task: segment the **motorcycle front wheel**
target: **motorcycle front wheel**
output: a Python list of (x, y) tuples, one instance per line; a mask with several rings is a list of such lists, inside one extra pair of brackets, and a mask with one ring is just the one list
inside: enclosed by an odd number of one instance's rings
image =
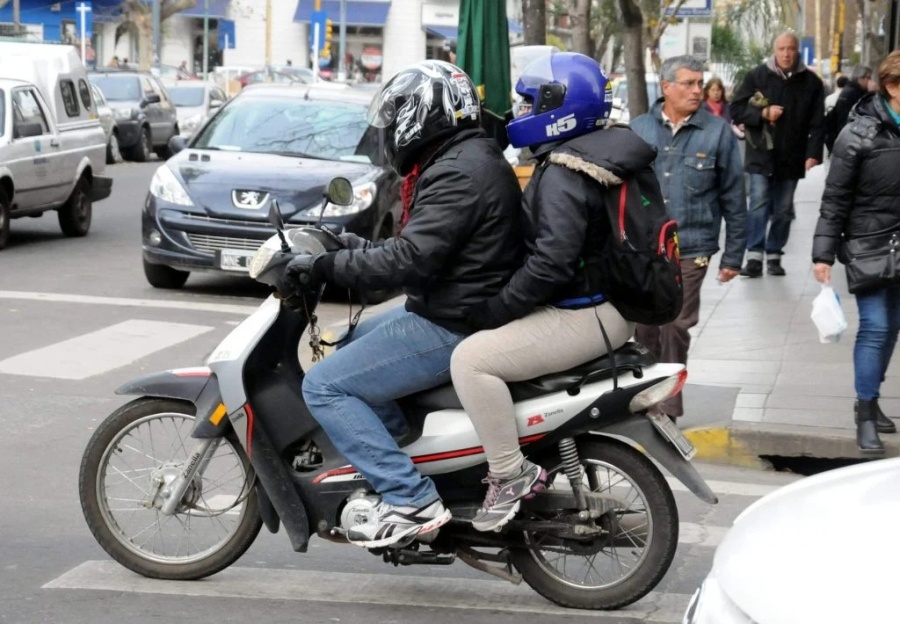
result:
[[(615, 510), (593, 521), (593, 526), (603, 530), (594, 537), (571, 539), (537, 531), (524, 531), (524, 547), (509, 550), (513, 563), (529, 586), (549, 600), (564, 607), (601, 610), (617, 609), (639, 600), (655, 587), (666, 573), (674, 557), (678, 539), (678, 510), (672, 493), (662, 474), (644, 454), (623, 443), (598, 439), (582, 439), (578, 444), (584, 491), (612, 496), (621, 501)], [(557, 456), (541, 461), (548, 472), (550, 488), (572, 489)], [(573, 510), (560, 510), (557, 514), (519, 515), (522, 520), (561, 520), (563, 515), (571, 516)]]
[(231, 565), (250, 547), (262, 525), (254, 486), (255, 479), (245, 453), (237, 442), (227, 437), (218, 440), (207, 465), (191, 482), (173, 515), (164, 515), (160, 509), (167, 487), (183, 470), (188, 457), (198, 441), (191, 437), (195, 419), (193, 405), (177, 400), (154, 398), (141, 398), (124, 405), (108, 417), (93, 434), (83, 456), (79, 478), (79, 492), (84, 516), (93, 535), (108, 554), (125, 567), (146, 577), (171, 580), (193, 580), (211, 575)]

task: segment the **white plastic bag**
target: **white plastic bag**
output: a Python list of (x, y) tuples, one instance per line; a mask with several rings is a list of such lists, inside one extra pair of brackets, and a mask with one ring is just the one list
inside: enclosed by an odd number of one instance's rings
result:
[(825, 343), (837, 342), (847, 327), (847, 322), (841, 306), (839, 297), (831, 286), (823, 285), (821, 291), (813, 301), (811, 317), (818, 330), (820, 342)]

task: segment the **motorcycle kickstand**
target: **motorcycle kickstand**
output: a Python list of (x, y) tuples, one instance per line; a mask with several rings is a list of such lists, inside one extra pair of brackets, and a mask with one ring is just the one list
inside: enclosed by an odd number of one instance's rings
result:
[(186, 467), (169, 485), (168, 493), (159, 510), (165, 515), (175, 515), (188, 486), (196, 475), (207, 466), (217, 448), (221, 442), (221, 438), (211, 438), (202, 440), (197, 444), (185, 463)]

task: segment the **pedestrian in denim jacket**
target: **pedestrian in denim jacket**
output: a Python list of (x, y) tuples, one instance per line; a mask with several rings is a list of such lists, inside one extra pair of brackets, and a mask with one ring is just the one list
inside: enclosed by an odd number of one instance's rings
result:
[[(637, 325), (635, 337), (657, 355), (660, 361), (686, 364), (690, 341), (689, 331), (699, 320), (700, 290), (711, 256), (718, 252), (721, 224), (724, 217), (726, 227), (725, 246), (718, 273), (718, 280), (725, 283), (737, 276), (741, 269), (746, 241), (746, 208), (741, 159), (737, 141), (728, 123), (708, 112), (703, 105), (703, 64), (692, 56), (681, 56), (665, 60), (660, 72), (663, 97), (652, 106), (649, 112), (634, 119), (630, 125), (637, 134), (657, 149), (655, 167), (669, 215), (678, 222), (684, 296), (683, 308), (677, 320), (662, 326)], [(682, 399), (680, 394), (665, 403), (663, 408), (672, 418), (683, 415)]]

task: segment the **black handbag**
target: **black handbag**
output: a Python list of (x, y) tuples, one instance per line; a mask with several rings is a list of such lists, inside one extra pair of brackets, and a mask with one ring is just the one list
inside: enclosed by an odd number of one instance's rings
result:
[(893, 228), (849, 239), (843, 238), (839, 258), (845, 265), (849, 292), (855, 294), (862, 293), (884, 287), (894, 283), (900, 283), (900, 272), (898, 272), (898, 254), (900, 254), (900, 230)]

